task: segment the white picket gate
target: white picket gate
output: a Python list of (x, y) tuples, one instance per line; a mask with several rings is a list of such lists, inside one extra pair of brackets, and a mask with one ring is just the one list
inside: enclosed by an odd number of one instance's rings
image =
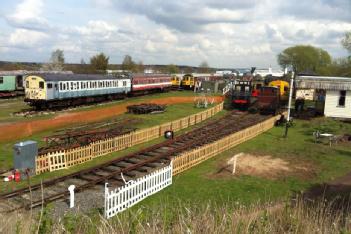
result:
[(111, 191), (107, 186), (107, 182), (105, 185), (105, 209), (104, 213), (106, 218), (110, 218), (114, 216), (118, 213), (130, 207), (149, 196), (155, 193), (172, 184), (172, 170), (173, 172), (172, 162), (167, 166), (162, 168), (144, 176), (132, 181), (128, 181), (124, 186), (118, 188)]

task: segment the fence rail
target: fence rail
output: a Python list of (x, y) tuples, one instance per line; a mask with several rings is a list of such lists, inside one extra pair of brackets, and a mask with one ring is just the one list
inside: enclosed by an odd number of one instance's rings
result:
[(69, 167), (80, 164), (93, 159), (113, 152), (122, 150), (132, 146), (152, 140), (162, 136), (166, 130), (170, 130), (177, 131), (199, 123), (211, 117), (223, 109), (223, 102), (209, 109), (174, 121), (157, 126), (139, 130), (113, 138), (109, 138), (94, 142), (86, 146), (46, 153), (47, 154), (38, 155), (36, 159), (36, 174), (69, 168)]
[(250, 139), (272, 128), (277, 120), (281, 116), (275, 116), (264, 121), (260, 123), (249, 127), (245, 129), (238, 132), (232, 134), (214, 142), (197, 148), (174, 157), (173, 157), (172, 161), (173, 165), (173, 175), (178, 174), (206, 160), (237, 145)]
[(164, 167), (144, 176), (139, 178), (134, 181), (129, 181), (123, 186), (111, 191), (105, 184), (105, 202), (104, 213), (106, 218), (110, 218), (122, 211), (130, 207), (149, 196), (155, 193), (172, 184), (172, 171), (173, 167), (171, 162), (168, 166)]

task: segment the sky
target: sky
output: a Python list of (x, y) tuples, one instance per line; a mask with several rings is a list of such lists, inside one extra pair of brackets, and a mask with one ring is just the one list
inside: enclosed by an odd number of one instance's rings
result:
[(83, 59), (88, 63), (90, 57), (98, 53), (103, 52), (110, 57), (110, 63), (121, 63), (127, 53), (137, 62), (141, 61), (145, 64), (172, 64), (197, 66), (203, 61), (207, 61), (210, 66), (220, 68), (257, 67), (266, 68), (270, 66), (278, 69), (277, 54), (288, 47), (300, 44), (308, 44), (325, 49), (334, 58), (346, 56), (348, 52), (339, 44), (345, 32), (351, 30), (351, 0), (307, 0), (301, 1), (287, 0), (173, 0), (32, 0), (0, 0), (0, 61), (48, 62), (52, 51), (56, 49), (64, 50), (65, 61), (69, 63), (79, 63)]

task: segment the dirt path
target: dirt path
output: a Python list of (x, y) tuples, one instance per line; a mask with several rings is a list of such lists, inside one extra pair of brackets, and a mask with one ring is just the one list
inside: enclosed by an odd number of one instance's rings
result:
[[(14, 123), (6, 124), (2, 125), (0, 131), (0, 142), (18, 139), (25, 137), (30, 136), (35, 133), (50, 129), (67, 126), (72, 124), (85, 122), (86, 123), (94, 122), (99, 121), (113, 117), (122, 114), (126, 112), (126, 107), (132, 103), (126, 101), (125, 103), (119, 104), (112, 106), (93, 110), (83, 111), (72, 113), (66, 113), (56, 116), (51, 119), (40, 120), (36, 120), (25, 122)], [(190, 103), (194, 102), (194, 97), (169, 97), (165, 98), (152, 99), (147, 101), (132, 102), (134, 104), (143, 103), (148, 102), (146, 103), (169, 104), (186, 103)], [(214, 98), (215, 102), (220, 102), (224, 98), (217, 96), (212, 98)]]

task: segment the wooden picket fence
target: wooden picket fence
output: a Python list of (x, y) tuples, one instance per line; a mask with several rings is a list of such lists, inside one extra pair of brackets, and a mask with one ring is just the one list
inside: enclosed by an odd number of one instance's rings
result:
[(129, 181), (121, 187), (111, 190), (106, 186), (109, 184), (105, 184), (105, 200), (104, 213), (106, 218), (110, 218), (122, 211), (130, 207), (149, 196), (155, 193), (172, 184), (172, 161), (169, 165), (148, 174), (133, 181)]
[(234, 133), (212, 143), (202, 146), (179, 155), (172, 158), (173, 166), (173, 175), (176, 175), (208, 159), (235, 146), (252, 138), (272, 128), (277, 120), (281, 117), (279, 116), (275, 116), (264, 121), (260, 123), (249, 127), (238, 132)]
[(77, 165), (107, 154), (125, 149), (129, 147), (155, 139), (162, 136), (166, 130), (170, 130), (177, 131), (199, 123), (211, 117), (223, 109), (223, 102), (215, 106), (204, 111), (167, 123), (157, 126), (139, 130), (113, 138), (108, 138), (103, 140), (97, 141), (85, 146), (51, 152), (36, 156), (36, 174), (40, 174), (45, 172), (49, 172), (62, 169), (66, 169), (72, 166)]

